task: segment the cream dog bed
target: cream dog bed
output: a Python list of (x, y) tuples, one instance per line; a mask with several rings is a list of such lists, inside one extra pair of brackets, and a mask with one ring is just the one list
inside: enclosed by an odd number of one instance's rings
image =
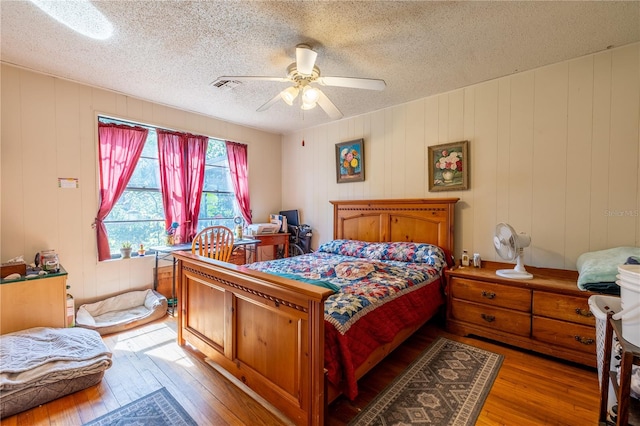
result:
[(94, 303), (81, 305), (76, 316), (76, 326), (97, 330), (102, 335), (108, 334), (125, 330), (156, 320), (166, 315), (168, 304), (166, 297), (153, 290), (149, 289), (140, 291), (133, 291), (122, 294)]

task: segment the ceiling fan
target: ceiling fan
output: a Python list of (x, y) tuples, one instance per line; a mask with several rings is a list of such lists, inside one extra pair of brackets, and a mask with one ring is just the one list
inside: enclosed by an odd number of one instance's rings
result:
[(315, 65), (317, 53), (305, 44), (298, 44), (296, 48), (296, 61), (288, 66), (286, 77), (252, 76), (223, 76), (218, 78), (222, 80), (255, 80), (285, 82), (293, 83), (290, 87), (283, 90), (270, 100), (258, 108), (258, 112), (265, 111), (281, 99), (288, 105), (292, 105), (300, 94), (301, 109), (306, 110), (314, 109), (317, 104), (333, 119), (340, 119), (344, 115), (323, 92), (313, 84), (317, 83), (324, 86), (334, 86), (381, 91), (386, 87), (385, 80), (348, 77), (341, 77), (321, 76), (319, 68)]

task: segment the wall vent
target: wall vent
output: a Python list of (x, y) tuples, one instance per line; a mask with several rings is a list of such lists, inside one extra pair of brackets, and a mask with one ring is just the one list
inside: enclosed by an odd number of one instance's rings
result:
[(219, 79), (211, 83), (212, 86), (219, 89), (220, 90), (230, 90), (240, 85), (240, 81), (235, 80), (231, 80)]

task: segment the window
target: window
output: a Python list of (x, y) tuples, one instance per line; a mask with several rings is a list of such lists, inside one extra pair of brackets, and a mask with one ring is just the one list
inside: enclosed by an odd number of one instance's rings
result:
[[(155, 128), (136, 123), (103, 117), (98, 117), (99, 122), (140, 126), (149, 129), (148, 136), (132, 177), (121, 197), (104, 221), (113, 258), (119, 257), (119, 250), (123, 243), (129, 241), (135, 249), (142, 243), (146, 248), (165, 244), (166, 240), (164, 216), (160, 185), (157, 135)], [(223, 225), (233, 228), (233, 218), (239, 214), (230, 175), (226, 152), (226, 143), (222, 140), (209, 137), (205, 165), (205, 173), (202, 197), (198, 219), (198, 230), (211, 225)]]
[(202, 197), (198, 219), (198, 230), (215, 225), (223, 225), (233, 229), (234, 225), (233, 221), (234, 217), (239, 215), (235, 195), (231, 181), (226, 151), (226, 142), (210, 138), (208, 145), (205, 163), (205, 174)]

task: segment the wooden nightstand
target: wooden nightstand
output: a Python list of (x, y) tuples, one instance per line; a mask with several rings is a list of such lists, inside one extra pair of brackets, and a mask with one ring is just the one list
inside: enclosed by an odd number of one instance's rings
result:
[(21, 279), (13, 280), (0, 280), (0, 334), (4, 334), (33, 327), (51, 327), (60, 328), (67, 327), (66, 292), (67, 272), (60, 266), (59, 272), (27, 279), (24, 275)]
[(582, 291), (577, 287), (577, 272), (573, 271), (527, 267), (527, 271), (533, 274), (535, 278), (528, 280), (519, 280), (504, 278), (496, 275), (495, 270), (503, 268), (512, 268), (514, 265), (483, 261), (483, 268), (463, 267), (447, 271), (447, 331), (461, 335), (475, 335), (503, 342), (508, 344), (590, 366), (596, 367), (595, 319), (588, 305), (588, 298), (594, 293)]

